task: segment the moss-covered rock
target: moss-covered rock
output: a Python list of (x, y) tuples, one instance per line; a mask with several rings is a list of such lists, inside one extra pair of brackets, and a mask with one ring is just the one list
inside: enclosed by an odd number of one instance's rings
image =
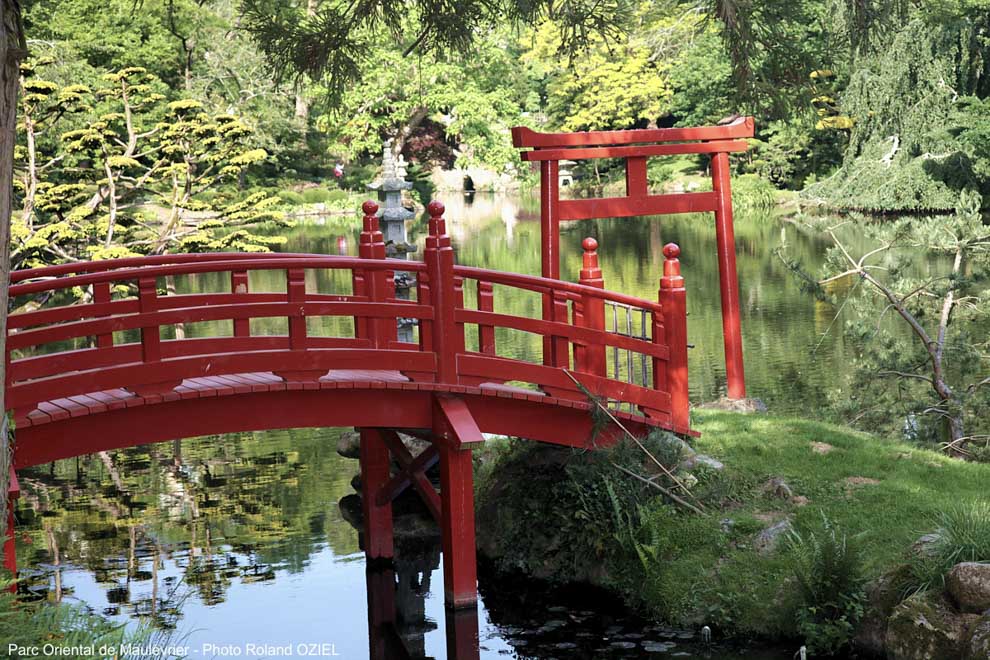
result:
[(975, 562), (963, 562), (955, 565), (946, 576), (946, 587), (955, 602), (963, 612), (982, 613), (990, 609), (990, 564)]
[(895, 568), (869, 583), (866, 588), (867, 603), (864, 616), (859, 625), (853, 644), (860, 650), (873, 655), (882, 656), (886, 648), (887, 622), (894, 610), (901, 602), (904, 596), (906, 587), (912, 578), (911, 565), (905, 564)]
[(970, 637), (965, 656), (965, 660), (985, 660), (990, 659), (990, 614), (985, 614), (972, 625), (970, 632)]
[(967, 638), (967, 628), (964, 620), (944, 595), (934, 591), (917, 593), (902, 602), (896, 607), (887, 624), (886, 643), (887, 657), (891, 660), (954, 660), (962, 658)]

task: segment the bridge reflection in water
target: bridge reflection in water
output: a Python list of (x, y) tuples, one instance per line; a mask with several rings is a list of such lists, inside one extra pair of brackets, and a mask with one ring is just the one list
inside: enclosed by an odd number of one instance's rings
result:
[[(441, 528), (446, 606), (475, 610), (477, 598), (472, 464), (471, 453), (491, 433), (590, 449), (613, 443), (620, 433), (614, 425), (593, 436), (592, 406), (605, 404), (635, 434), (655, 426), (689, 434), (685, 290), (676, 245), (668, 244), (656, 302), (606, 291), (594, 239), (587, 239), (579, 283), (457, 266), (440, 203), (432, 202), (423, 263), (387, 260), (374, 202), (365, 202), (359, 258), (317, 255), (179, 255), (72, 264), (13, 273), (10, 297), (29, 310), (12, 314), (9, 322), (7, 399), (17, 422), (15, 469), (88, 453), (214, 433), (298, 427), (357, 426), (361, 431), (362, 500), (366, 557), (370, 566), (394, 559), (392, 501), (410, 487), (420, 495)], [(539, 364), (501, 355), (506, 332), (525, 332), (542, 337), (543, 359)], [(227, 291), (168, 295), (170, 279), (229, 273)], [(500, 314), (496, 296), (501, 288), (536, 296), (540, 310), (535, 317)], [(313, 292), (307, 272), (350, 273), (350, 292)], [(393, 277), (397, 269), (417, 274), (416, 300), (397, 299)], [(284, 271), (283, 291), (252, 290), (252, 273)], [(310, 322), (335, 318), (353, 320), (344, 333), (328, 336), (314, 332)], [(229, 323), (229, 334), (187, 337), (186, 324)], [(398, 341), (395, 325), (399, 318), (416, 318), (420, 324), (413, 342)], [(397, 428), (419, 436), (430, 446), (413, 457), (399, 439)], [(284, 318), (286, 334), (256, 334), (252, 321)], [(605, 328), (605, 309), (624, 310), (626, 327)], [(439, 463), (441, 490), (439, 494), (424, 472)], [(465, 281), (475, 281), (474, 309), (465, 304)], [(451, 630), (456, 634), (471, 617), (464, 615)], [(468, 344), (466, 328), (476, 328), (476, 342)], [(13, 566), (12, 544), (4, 559)], [(393, 475), (390, 466), (394, 459), (401, 470)]]

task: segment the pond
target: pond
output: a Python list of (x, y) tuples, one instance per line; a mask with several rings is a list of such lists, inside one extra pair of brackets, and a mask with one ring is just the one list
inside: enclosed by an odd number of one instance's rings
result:
[[(495, 575), (481, 566), (479, 618), (445, 619), (438, 540), (427, 524), (400, 541), (395, 573), (367, 571), (352, 516), (357, 462), (336, 454), (340, 429), (303, 429), (196, 438), (62, 461), (23, 472), (18, 528), (31, 540), (20, 544), (24, 596), (79, 603), (122, 622), (151, 621), (163, 631), (157, 641), (189, 647), (189, 657), (276, 657), (309, 653), (346, 658), (440, 657), (521, 658), (791, 658), (796, 649), (737, 647), (717, 638), (706, 644), (697, 630), (673, 630), (635, 617), (605, 595), (583, 588), (555, 588)], [(774, 249), (786, 242), (789, 253), (813, 267), (821, 262), (827, 244), (779, 216), (768, 214), (737, 214), (736, 235), (748, 390), (778, 413), (799, 413), (823, 400), (827, 391), (842, 385), (841, 365), (852, 358), (856, 349), (841, 335), (834, 309), (803, 294)], [(691, 397), (694, 403), (715, 399), (726, 391), (713, 222), (707, 215), (569, 223), (563, 230), (561, 273), (574, 280), (580, 267), (582, 237), (596, 236), (607, 288), (651, 299), (656, 295), (665, 242), (679, 243), (688, 293)], [(539, 274), (539, 205), (533, 197), (443, 196), (458, 263), (530, 274)], [(327, 217), (288, 229), (286, 251), (355, 254), (359, 229), (356, 217)], [(499, 337), (499, 345), (521, 357), (538, 356), (539, 344), (524, 337)], [(425, 218), (409, 223), (411, 238), (422, 248)], [(496, 300), (510, 310), (536, 301)], [(197, 289), (203, 282), (179, 282), (179, 290)]]

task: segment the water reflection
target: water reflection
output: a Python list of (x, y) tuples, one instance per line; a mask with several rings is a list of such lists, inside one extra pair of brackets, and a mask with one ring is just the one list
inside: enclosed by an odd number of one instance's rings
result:
[[(193, 649), (328, 643), (343, 658), (658, 658), (790, 658), (794, 651), (701, 645), (694, 630), (672, 630), (632, 616), (600, 593), (586, 589), (554, 589), (481, 571), (479, 609), (448, 615), (443, 606), (441, 557), (432, 521), (412, 504), (396, 503), (397, 559), (391, 568), (367, 570), (360, 544), (355, 490), (357, 463), (337, 454), (338, 429), (307, 429), (201, 438), (80, 457), (25, 472), (18, 528), (29, 531), (31, 544), (18, 550), (27, 569), (20, 585), (23, 597), (82, 603), (123, 623), (151, 622)], [(750, 390), (778, 412), (801, 411), (824, 400), (825, 391), (843, 386), (839, 366), (858, 350), (838, 332), (827, 333), (836, 311), (804, 295), (772, 250), (783, 243), (809, 265), (820, 263), (825, 245), (777, 217), (739, 215), (736, 226), (746, 360)], [(580, 239), (589, 234), (598, 238), (607, 287), (642, 297), (655, 297), (662, 244), (674, 240), (681, 245), (689, 293), (690, 373), (693, 401), (712, 399), (725, 391), (720, 314), (712, 221), (704, 216), (569, 223), (562, 239), (562, 272), (575, 276), (580, 264)], [(459, 263), (530, 274), (540, 272), (538, 210), (535, 198), (504, 198), (476, 194), (470, 204), (460, 196), (444, 199)], [(331, 254), (355, 252), (358, 225), (350, 216), (292, 228), (286, 250)], [(351, 282), (333, 273), (306, 273), (309, 290), (347, 293)], [(539, 340), (508, 334), (497, 339), (519, 358), (539, 359)], [(229, 288), (229, 280), (200, 277), (177, 282), (180, 292)], [(539, 300), (496, 298), (496, 310), (519, 314), (538, 309)], [(273, 272), (250, 282), (252, 291), (284, 290), (284, 278)], [(348, 334), (350, 319), (330, 319), (313, 333)], [(276, 320), (262, 320), (251, 332), (285, 332)], [(186, 324), (188, 336), (217, 331), (206, 324)], [(426, 231), (420, 218), (410, 225), (420, 243)]]

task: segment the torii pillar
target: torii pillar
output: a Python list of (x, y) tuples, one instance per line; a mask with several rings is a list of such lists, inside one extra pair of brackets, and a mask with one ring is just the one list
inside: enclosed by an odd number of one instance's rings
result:
[[(513, 127), (512, 132), (514, 147), (532, 149), (521, 153), (522, 160), (541, 163), (541, 250), (542, 276), (559, 280), (559, 225), (561, 221), (683, 213), (714, 212), (717, 261), (719, 269), (727, 390), (729, 399), (744, 399), (746, 394), (728, 153), (746, 151), (748, 144), (744, 139), (754, 136), (753, 117), (737, 117), (719, 126), (566, 133), (538, 133), (526, 127)], [(626, 171), (626, 193), (624, 197), (560, 200), (559, 163), (565, 160), (588, 160), (601, 158), (624, 158)], [(650, 195), (648, 190), (647, 161), (648, 157), (707, 153), (711, 158), (712, 191)], [(544, 300), (544, 317), (552, 321), (554, 312), (552, 301)]]

